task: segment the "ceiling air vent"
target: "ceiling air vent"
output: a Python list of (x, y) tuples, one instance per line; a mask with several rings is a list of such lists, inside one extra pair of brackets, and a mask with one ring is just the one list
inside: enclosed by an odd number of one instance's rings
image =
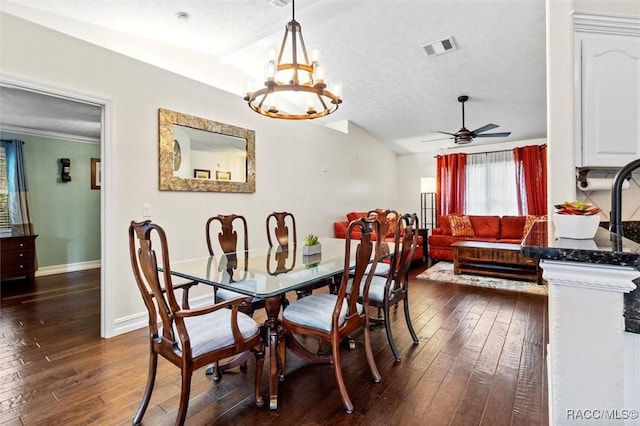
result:
[(422, 46), (423, 50), (425, 51), (428, 56), (433, 56), (441, 54), (450, 51), (455, 50), (457, 47), (454, 40), (452, 36), (447, 38), (440, 40), (432, 42)]
[(291, 0), (268, 0), (267, 3), (267, 4), (272, 5), (278, 7), (283, 7), (289, 4)]

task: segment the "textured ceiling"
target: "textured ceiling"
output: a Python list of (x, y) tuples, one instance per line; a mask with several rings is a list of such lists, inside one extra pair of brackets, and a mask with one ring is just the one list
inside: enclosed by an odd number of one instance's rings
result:
[[(300, 22), (307, 47), (319, 47), (330, 80), (342, 81), (344, 102), (336, 113), (319, 120), (325, 124), (348, 119), (398, 153), (423, 152), (453, 145), (453, 141), (423, 142), (444, 137), (437, 130), (455, 132), (461, 127), (461, 109), (456, 97), (463, 94), (470, 96), (466, 106), (466, 127), (472, 130), (489, 123), (500, 125), (494, 132), (511, 132), (511, 137), (476, 139), (473, 144), (504, 142), (546, 137), (545, 36), (544, 0), (385, 0), (297, 0), (296, 19)], [(266, 49), (280, 44), (285, 24), (291, 19), (291, 4), (281, 8), (268, 4), (267, 0), (193, 0), (171, 1), (131, 0), (16, 0), (2, 0), (0, 8), (7, 12), (205, 82), (240, 95), (241, 81), (249, 76), (261, 80)], [(459, 49), (429, 58), (420, 46), (452, 35)], [(172, 55), (187, 54), (203, 65), (172, 69)], [(156, 58), (149, 46), (159, 44), (166, 46)], [(176, 19), (177, 12), (187, 12), (191, 18), (185, 22)]]
[(101, 107), (83, 103), (8, 86), (0, 86), (0, 122), (6, 130), (29, 133), (36, 132), (65, 135), (72, 135), (77, 139), (83, 139), (89, 141), (99, 141), (101, 133)]

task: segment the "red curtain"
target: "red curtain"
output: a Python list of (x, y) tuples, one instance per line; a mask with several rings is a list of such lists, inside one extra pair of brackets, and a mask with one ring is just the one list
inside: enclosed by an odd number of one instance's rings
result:
[(547, 215), (547, 172), (546, 145), (533, 145), (513, 149), (516, 170), (516, 181), (519, 213), (523, 215), (527, 214), (532, 215)]
[(438, 155), (436, 159), (437, 171), (436, 196), (436, 210), (438, 215), (444, 215), (456, 213), (460, 214), (464, 214), (465, 198), (465, 176), (466, 154), (458, 154)]

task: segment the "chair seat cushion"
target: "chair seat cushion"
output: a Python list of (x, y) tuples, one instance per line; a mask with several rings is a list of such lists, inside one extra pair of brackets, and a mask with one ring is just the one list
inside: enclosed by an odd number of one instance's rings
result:
[[(331, 294), (315, 294), (303, 298), (289, 305), (283, 312), (283, 317), (286, 321), (304, 326), (326, 331), (330, 331), (332, 316), (337, 300), (337, 295)], [(339, 319), (339, 327), (344, 324), (347, 308), (346, 300), (342, 307)], [(362, 312), (362, 305), (357, 303), (357, 308), (358, 312)]]
[[(369, 289), (369, 300), (373, 302), (381, 303), (384, 301), (385, 293), (385, 287), (387, 280), (387, 278), (381, 276), (373, 275)], [(362, 288), (361, 291), (362, 294)]]
[[(247, 295), (229, 290), (221, 288), (218, 288), (216, 292), (216, 297), (220, 300), (225, 301), (233, 299), (239, 297), (249, 297)], [(252, 303), (260, 300), (259, 298), (253, 297), (251, 300)]]
[[(192, 356), (196, 357), (205, 353), (235, 344), (231, 328), (231, 317), (232, 313), (231, 309), (221, 309), (211, 313), (199, 316), (185, 318), (185, 324), (190, 340)], [(259, 329), (259, 325), (250, 317), (244, 313), (238, 312), (238, 327), (244, 339), (248, 339), (258, 333)], [(178, 348), (182, 350), (180, 341), (178, 339)], [(174, 325), (174, 332), (177, 337), (177, 330)], [(161, 335), (162, 331), (160, 328), (159, 332)]]
[[(369, 300), (372, 302), (377, 302), (382, 303), (384, 299), (385, 287), (386, 282), (387, 278), (382, 276), (374, 275), (372, 278), (369, 289)], [(361, 298), (363, 296), (364, 286), (367, 276), (363, 276), (361, 287), (359, 291)], [(350, 279), (347, 285), (347, 292), (349, 293), (351, 289), (352, 285), (352, 279)]]
[[(390, 270), (390, 265), (387, 263), (382, 262), (378, 262), (376, 265), (374, 274), (377, 275), (382, 276), (387, 276)], [(365, 274), (369, 274), (370, 273), (372, 264), (369, 264), (365, 270)]]

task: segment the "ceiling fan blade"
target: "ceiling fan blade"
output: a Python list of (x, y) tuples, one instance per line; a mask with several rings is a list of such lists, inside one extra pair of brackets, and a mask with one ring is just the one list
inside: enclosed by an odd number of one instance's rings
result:
[(477, 134), (482, 133), (500, 126), (493, 124), (488, 124), (486, 125), (481, 127), (477, 129), (472, 131), (471, 133)]
[(452, 137), (448, 137), (444, 138), (441, 138), (425, 140), (421, 141), (421, 143), (433, 142), (445, 140), (450, 140), (455, 138)]
[(499, 133), (488, 133), (490, 134), (485, 133), (476, 135), (475, 137), (506, 137), (510, 135), (512, 133), (510, 132), (503, 132)]
[(447, 132), (441, 131), (435, 131), (438, 133), (446, 134), (452, 136), (454, 136), (455, 138), (456, 134), (454, 133)]

